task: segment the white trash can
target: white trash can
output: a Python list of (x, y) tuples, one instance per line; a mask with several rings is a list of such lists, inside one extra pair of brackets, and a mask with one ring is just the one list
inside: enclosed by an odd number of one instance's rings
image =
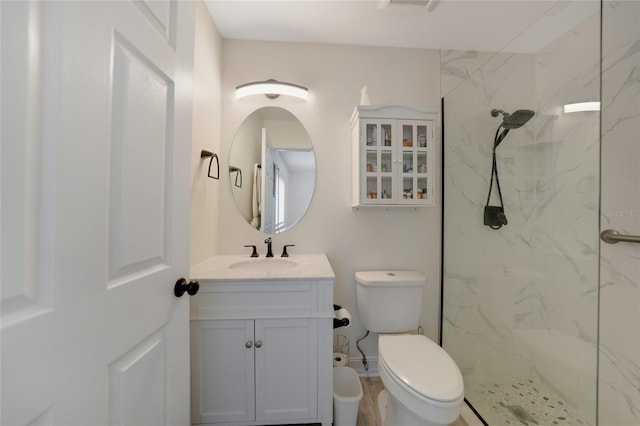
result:
[(357, 373), (353, 368), (345, 366), (333, 367), (333, 388), (334, 426), (355, 426), (358, 414), (359, 403), (363, 395), (362, 387)]

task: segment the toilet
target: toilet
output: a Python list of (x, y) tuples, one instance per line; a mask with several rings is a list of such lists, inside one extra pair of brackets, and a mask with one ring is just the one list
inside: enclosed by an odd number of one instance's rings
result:
[(357, 306), (361, 323), (369, 331), (379, 333), (378, 348), (378, 369), (385, 388), (378, 396), (378, 406), (383, 426), (429, 426), (448, 425), (458, 418), (464, 398), (464, 388), (462, 376), (455, 362), (441, 347), (424, 335), (410, 334), (418, 329), (422, 306), (423, 289), (426, 282), (425, 276), (415, 271), (363, 271), (355, 273)]

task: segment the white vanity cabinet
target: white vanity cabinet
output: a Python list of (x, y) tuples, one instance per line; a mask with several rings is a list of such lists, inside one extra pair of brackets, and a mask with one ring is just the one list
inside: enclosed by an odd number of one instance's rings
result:
[(216, 279), (199, 278), (200, 292), (191, 299), (192, 397), (192, 424), (255, 425), (317, 423), (329, 426), (332, 420), (332, 368), (333, 276), (324, 278)]
[(352, 179), (352, 203), (353, 207), (368, 206), (420, 206), (433, 205), (435, 197), (434, 149), (436, 113), (416, 110), (408, 107), (393, 105), (380, 105), (376, 106), (359, 106), (355, 108), (351, 121), (352, 127), (353, 164)]

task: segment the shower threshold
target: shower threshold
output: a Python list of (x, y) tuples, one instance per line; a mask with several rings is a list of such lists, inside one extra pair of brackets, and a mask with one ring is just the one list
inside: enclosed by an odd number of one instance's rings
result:
[(553, 426), (557, 425), (572, 426), (592, 426), (591, 422), (586, 421), (577, 411), (554, 392), (532, 378), (515, 381), (506, 381), (483, 383), (469, 383), (465, 392), (466, 398), (475, 409), (490, 426), (505, 426), (510, 425), (523, 426)]

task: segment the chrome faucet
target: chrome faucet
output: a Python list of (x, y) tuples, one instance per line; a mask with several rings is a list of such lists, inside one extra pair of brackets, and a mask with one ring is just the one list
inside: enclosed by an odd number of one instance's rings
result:
[(267, 252), (266, 257), (273, 257), (272, 246), (272, 241), (271, 236), (264, 241), (267, 245)]

